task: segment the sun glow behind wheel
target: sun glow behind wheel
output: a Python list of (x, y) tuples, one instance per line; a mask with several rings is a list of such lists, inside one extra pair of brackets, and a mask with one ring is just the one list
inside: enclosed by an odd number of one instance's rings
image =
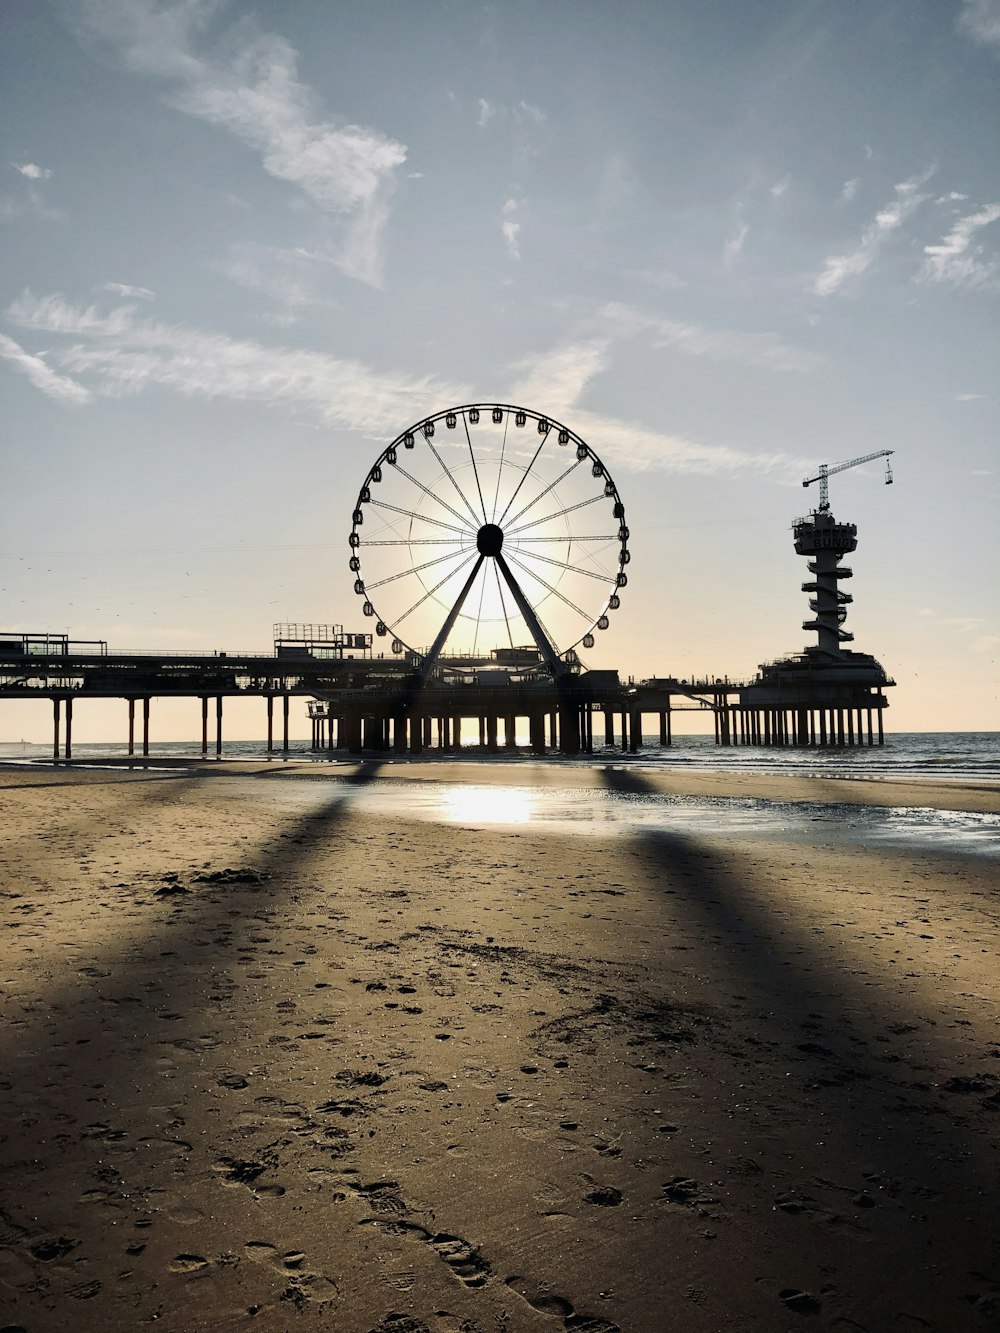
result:
[(538, 639), (532, 620), (560, 655), (577, 645), (592, 646), (594, 631), (608, 628), (608, 613), (617, 607), (629, 556), (623, 503), (603, 463), (577, 435), (551, 418), (511, 405), (481, 404), (450, 409), (417, 423), (385, 449), (368, 472), (355, 505), (350, 542), (355, 588), (378, 633), (394, 651), (426, 652), (453, 616), (444, 649), (447, 654), (488, 656), (492, 649), (533, 645)]

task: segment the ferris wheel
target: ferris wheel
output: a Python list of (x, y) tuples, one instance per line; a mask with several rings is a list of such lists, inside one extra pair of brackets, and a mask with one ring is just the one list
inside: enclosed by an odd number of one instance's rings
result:
[(390, 640), (393, 654), (406, 654), (426, 672), (446, 648), (449, 659), (487, 658), (496, 650), (533, 650), (554, 675), (576, 660), (576, 647), (591, 648), (619, 605), (630, 556), (624, 506), (607, 468), (581, 437), (549, 416), (507, 404), (478, 404), (452, 408), (423, 419), (405, 431), (383, 450), (365, 476), (352, 516), (350, 566), (365, 615), (374, 619), (376, 635)]

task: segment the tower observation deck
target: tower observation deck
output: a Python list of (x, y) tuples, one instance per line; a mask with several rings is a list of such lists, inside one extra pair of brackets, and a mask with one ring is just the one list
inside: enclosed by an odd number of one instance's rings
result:
[(803, 621), (802, 629), (817, 632), (819, 642), (805, 651), (833, 658), (840, 654), (842, 644), (853, 640), (853, 634), (843, 628), (852, 596), (841, 588), (841, 583), (853, 576), (853, 569), (841, 565), (844, 556), (857, 549), (857, 528), (855, 524), (837, 522), (831, 513), (817, 511), (807, 517), (796, 520), (793, 526), (795, 553), (810, 558), (807, 568), (814, 579), (802, 583), (802, 591), (812, 594), (808, 605), (814, 613), (813, 619)]

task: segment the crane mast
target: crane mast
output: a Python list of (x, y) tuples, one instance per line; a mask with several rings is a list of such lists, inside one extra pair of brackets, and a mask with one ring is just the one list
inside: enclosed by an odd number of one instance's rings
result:
[[(821, 464), (815, 476), (804, 479), (802, 483), (803, 487), (807, 487), (818, 480), (820, 486), (818, 511), (825, 513), (830, 509), (829, 501), (828, 478), (835, 474), (882, 457), (888, 458), (895, 451), (886, 449), (832, 465)], [(887, 461), (886, 468), (885, 484), (892, 484), (893, 478), (890, 464)]]

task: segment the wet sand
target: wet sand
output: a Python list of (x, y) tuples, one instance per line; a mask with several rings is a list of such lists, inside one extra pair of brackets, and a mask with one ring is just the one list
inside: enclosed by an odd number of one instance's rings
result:
[[(1000, 1071), (997, 860), (851, 844), (852, 808), (872, 804), (1000, 811), (990, 786), (654, 773), (634, 767), (428, 764), (317, 767), (274, 764), (0, 768), (3, 1028), (0, 1034), (0, 1327), (29, 1329), (333, 1329), (341, 1333), (724, 1330), (980, 1330), (1000, 1327), (1000, 1264), (995, 1237), (1000, 1174)], [(366, 811), (365, 785), (392, 775), (428, 782), (575, 784), (636, 792), (836, 802), (816, 844), (645, 831), (608, 840), (532, 826), (483, 828)]]

